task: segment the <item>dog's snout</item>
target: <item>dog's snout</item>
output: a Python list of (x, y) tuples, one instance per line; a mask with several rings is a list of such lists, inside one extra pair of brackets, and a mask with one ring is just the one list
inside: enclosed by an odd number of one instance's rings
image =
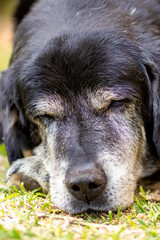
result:
[(92, 166), (93, 167), (86, 167), (76, 170), (78, 169), (73, 169), (67, 174), (65, 183), (70, 193), (79, 200), (81, 200), (88, 203), (88, 202), (101, 195), (105, 187), (106, 183), (106, 179), (103, 170), (97, 168)]

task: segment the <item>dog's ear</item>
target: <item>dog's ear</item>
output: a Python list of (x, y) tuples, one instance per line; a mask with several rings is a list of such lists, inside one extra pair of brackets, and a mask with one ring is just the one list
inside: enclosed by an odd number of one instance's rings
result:
[(152, 125), (153, 132), (152, 135), (153, 142), (157, 151), (159, 157), (160, 159), (160, 70), (156, 65), (153, 61), (150, 61), (150, 64), (145, 65), (147, 73), (151, 86), (150, 103), (151, 107), (152, 123), (153, 127)]
[(24, 115), (19, 105), (19, 94), (17, 88), (17, 82), (14, 76), (14, 73), (10, 75), (10, 70), (9, 70), (2, 72), (0, 80), (0, 97), (1, 95), (0, 108), (1, 113), (0, 116), (0, 124), (2, 128), (3, 138), (5, 145), (9, 161), (11, 163), (15, 160), (23, 157), (22, 151), (23, 147), (23, 145), (27, 145), (28, 140), (29, 136), (29, 131), (26, 125), (26, 123), (24, 119)]
[(9, 161), (11, 163), (15, 160), (23, 157), (22, 151), (17, 139), (17, 135), (15, 127), (18, 118), (18, 114), (14, 100), (16, 86), (13, 87), (13, 81), (9, 79), (9, 70), (1, 73), (0, 86), (0, 94), (1, 98), (0, 107), (1, 112), (0, 119), (1, 124), (2, 128), (3, 139), (5, 144), (6, 149)]
[(19, 2), (17, 8), (16, 6), (16, 10), (14, 14), (14, 15), (16, 26), (19, 24), (20, 24), (20, 23), (24, 17), (29, 12), (31, 8), (37, 0), (22, 0), (20, 1)]
[(159, 83), (160, 85), (159, 80), (160, 82), (159, 76), (156, 76), (157, 80), (158, 81), (153, 81), (152, 86), (153, 102), (153, 141), (155, 145), (157, 152), (160, 158), (160, 88)]
[(1, 123), (0, 126), (0, 144), (3, 143), (3, 137)]

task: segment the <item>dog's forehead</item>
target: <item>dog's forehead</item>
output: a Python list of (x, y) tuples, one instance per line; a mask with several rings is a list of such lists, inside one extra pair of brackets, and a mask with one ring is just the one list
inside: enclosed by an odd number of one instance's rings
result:
[[(78, 62), (72, 62), (70, 58), (64, 67), (60, 60), (58, 64), (50, 64), (47, 62), (46, 66), (40, 67), (35, 70), (37, 70), (34, 75), (31, 79), (36, 81), (36, 92), (43, 92), (61, 95), (68, 96), (71, 92), (74, 94), (82, 94), (84, 91), (102, 89), (101, 94), (104, 90), (103, 89), (111, 91), (116, 89), (117, 92), (123, 91), (126, 92), (131, 90), (137, 92), (137, 90), (141, 90), (146, 84), (144, 73), (141, 67), (136, 63), (131, 62), (131, 59), (126, 59), (122, 62), (114, 59), (104, 59), (102, 58), (100, 63), (93, 66), (92, 63), (86, 63), (89, 64), (85, 66), (85, 62), (83, 67)], [(36, 80), (38, 76), (38, 81)], [(45, 61), (43, 64), (45, 65)]]
[[(74, 44), (68, 44), (65, 39), (59, 40), (51, 42), (49, 45), (44, 52), (40, 54), (30, 68), (29, 74), (27, 75), (24, 88), (28, 97), (29, 101), (35, 102), (42, 98), (48, 99), (50, 105), (50, 97), (54, 98), (51, 102), (56, 102), (56, 105), (62, 105), (60, 99), (65, 99), (68, 103), (78, 95), (84, 95), (90, 92), (93, 94), (89, 96), (96, 105), (97, 98), (101, 102), (103, 98), (106, 99), (106, 95), (109, 94), (109, 99), (115, 93), (119, 95), (131, 94), (136, 95), (136, 97), (145, 95), (147, 98), (148, 91), (145, 76), (142, 65), (138, 59), (132, 56), (139, 54), (131, 48), (127, 49), (127, 46), (119, 45), (114, 47), (114, 41), (112, 45), (109, 42), (106, 47), (107, 41), (96, 40), (92, 39), (85, 39), (74, 46)], [(57, 99), (53, 96), (59, 96)], [(32, 84), (29, 84), (30, 80)], [(29, 88), (30, 85), (33, 87)], [(35, 86), (33, 83), (34, 80)]]
[[(83, 104), (83, 108), (88, 105), (92, 108), (96, 110), (100, 110), (109, 105), (112, 100), (119, 100), (127, 98), (128, 99), (137, 99), (142, 100), (142, 96), (141, 91), (147, 94), (147, 91), (142, 87), (139, 88), (139, 84), (135, 84), (137, 76), (132, 75), (134, 81), (128, 81), (125, 79), (120, 79), (120, 75), (116, 78), (113, 72), (113, 78), (111, 74), (109, 79), (102, 83), (100, 80), (96, 80), (97, 82), (94, 87), (89, 85), (86, 86), (81, 89), (79, 86), (75, 89), (69, 88), (63, 81), (57, 85), (57, 81), (55, 84), (48, 83), (48, 86), (42, 79), (40, 86), (36, 87), (35, 91), (32, 94), (32, 100), (28, 102), (28, 106), (36, 112), (45, 113), (56, 115), (63, 118), (64, 114), (67, 112), (71, 112), (79, 106), (80, 108)], [(126, 78), (129, 76), (125, 73), (122, 74)]]

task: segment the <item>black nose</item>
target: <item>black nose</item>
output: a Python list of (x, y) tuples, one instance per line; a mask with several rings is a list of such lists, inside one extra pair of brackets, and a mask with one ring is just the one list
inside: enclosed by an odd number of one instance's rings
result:
[(71, 194), (78, 199), (88, 203), (88, 202), (101, 195), (104, 189), (106, 184), (106, 180), (104, 172), (100, 169), (95, 166), (91, 165), (92, 166), (88, 165), (89, 166), (84, 166), (79, 168), (77, 167), (70, 170), (66, 177), (66, 178), (65, 182), (68, 189)]

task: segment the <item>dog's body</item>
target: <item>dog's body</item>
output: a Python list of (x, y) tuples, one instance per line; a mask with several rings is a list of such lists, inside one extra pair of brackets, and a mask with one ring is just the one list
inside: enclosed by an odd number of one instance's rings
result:
[[(138, 180), (155, 172), (159, 167), (160, 144), (159, 139), (159, 92), (160, 70), (160, 2), (156, 0), (131, 1), (105, 0), (38, 0), (28, 13), (24, 19), (17, 13), (18, 24), (14, 44), (14, 48), (10, 68), (2, 74), (0, 85), (1, 97), (1, 122), (5, 144), (11, 165), (6, 176), (13, 185), (15, 180), (29, 182), (29, 190), (38, 185), (32, 183), (38, 182), (44, 192), (50, 190), (53, 202), (61, 209), (70, 213), (79, 213), (89, 209), (101, 211), (115, 210), (119, 204), (124, 208), (132, 204), (134, 191)], [(31, 149), (40, 145), (35, 156), (18, 160), (23, 157), (22, 150), (26, 148)]]

